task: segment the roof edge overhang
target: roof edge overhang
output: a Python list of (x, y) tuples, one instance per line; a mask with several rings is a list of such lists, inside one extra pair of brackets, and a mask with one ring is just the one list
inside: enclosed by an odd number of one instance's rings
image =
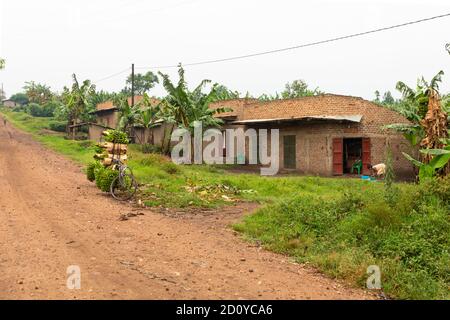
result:
[(362, 119), (363, 115), (339, 115), (335, 116), (314, 116), (296, 117), (286, 118), (264, 119), (259, 119), (241, 120), (230, 122), (236, 124), (247, 124), (270, 123), (293, 122), (299, 122), (320, 121), (339, 122), (343, 122), (360, 123)]
[(116, 111), (119, 109), (116, 107), (111, 107), (113, 108), (103, 109), (99, 109), (94, 111), (88, 112), (91, 114), (95, 114), (111, 111)]

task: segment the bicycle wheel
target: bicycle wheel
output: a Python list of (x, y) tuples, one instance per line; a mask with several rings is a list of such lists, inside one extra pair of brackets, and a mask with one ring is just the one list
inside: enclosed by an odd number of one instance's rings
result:
[(125, 201), (130, 199), (133, 197), (137, 190), (138, 185), (129, 167), (124, 173), (113, 180), (110, 187), (110, 191), (112, 196), (116, 199), (120, 201)]

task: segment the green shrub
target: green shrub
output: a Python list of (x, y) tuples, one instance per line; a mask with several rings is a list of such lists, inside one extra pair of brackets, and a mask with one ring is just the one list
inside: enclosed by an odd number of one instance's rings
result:
[(159, 154), (153, 154), (150, 154), (139, 160), (140, 164), (144, 166), (160, 165), (166, 163), (170, 162), (169, 161), (167, 158)]
[(170, 174), (174, 174), (179, 173), (180, 170), (178, 166), (175, 164), (171, 162), (167, 162), (162, 165), (162, 169), (166, 172)]
[(42, 106), (38, 104), (34, 103), (30, 103), (26, 108), (26, 112), (35, 117), (52, 117), (56, 108), (59, 106), (59, 103), (51, 101), (46, 103), (46, 104)]
[(118, 175), (118, 171), (107, 168), (102, 168), (97, 171), (96, 170), (95, 177), (96, 185), (101, 191), (105, 192), (109, 192), (112, 182)]
[(49, 123), (49, 129), (53, 131), (60, 132), (66, 132), (67, 122), (68, 121), (53, 121)]
[(450, 204), (450, 174), (445, 177), (441, 178), (429, 179), (421, 184), (420, 190), (424, 195), (431, 196), (436, 196), (445, 203)]
[(141, 147), (141, 151), (146, 154), (151, 153), (161, 153), (162, 151), (161, 147), (157, 145), (147, 144), (142, 144)]

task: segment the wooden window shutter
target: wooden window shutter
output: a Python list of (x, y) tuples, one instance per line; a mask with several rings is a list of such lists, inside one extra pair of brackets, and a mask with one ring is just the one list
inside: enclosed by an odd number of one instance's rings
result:
[(332, 148), (333, 146), (333, 175), (343, 175), (343, 138), (334, 138)]
[(363, 138), (362, 141), (362, 158), (363, 168), (362, 173), (365, 175), (369, 175), (371, 171), (370, 170), (367, 166), (371, 164), (371, 143), (370, 138)]

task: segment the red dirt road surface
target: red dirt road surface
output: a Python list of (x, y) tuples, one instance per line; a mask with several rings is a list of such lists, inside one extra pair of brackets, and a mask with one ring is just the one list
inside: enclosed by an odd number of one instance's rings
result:
[[(0, 299), (369, 299), (374, 297), (360, 289), (351, 289), (308, 268), (291, 262), (289, 258), (266, 251), (256, 245), (245, 242), (228, 225), (256, 207), (251, 204), (245, 204), (208, 214), (171, 217), (145, 209), (134, 208), (129, 204), (120, 203), (99, 192), (95, 185), (87, 181), (79, 166), (35, 142), (30, 136), (0, 121)], [(80, 290), (67, 288), (67, 268), (72, 265), (80, 266), (81, 274)], [(139, 214), (124, 221), (119, 219), (121, 214)]]

